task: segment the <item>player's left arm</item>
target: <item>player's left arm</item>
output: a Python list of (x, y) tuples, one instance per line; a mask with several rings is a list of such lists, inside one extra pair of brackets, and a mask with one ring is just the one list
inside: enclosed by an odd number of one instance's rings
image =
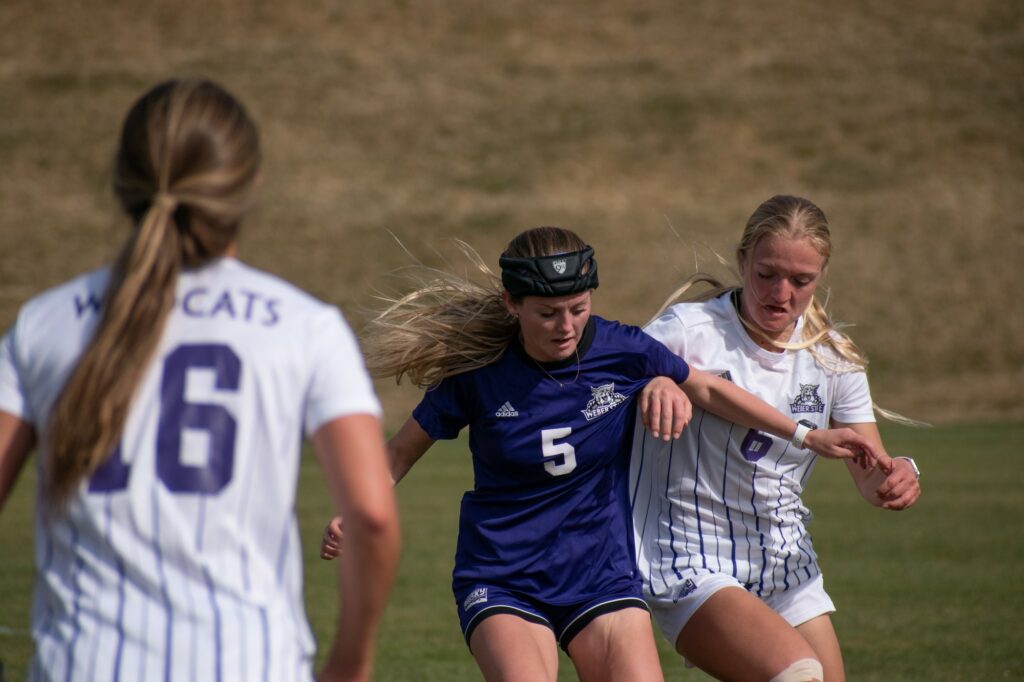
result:
[(35, 432), (31, 425), (19, 418), (9, 413), (0, 411), (0, 511), (1, 511), (35, 443)]
[(847, 467), (862, 497), (872, 505), (891, 510), (903, 510), (913, 505), (920, 495), (921, 490), (915, 466), (905, 457), (890, 458), (884, 447), (877, 425), (873, 422), (855, 423), (832, 422), (834, 428), (847, 428), (851, 429), (869, 441), (880, 458), (876, 465), (865, 469), (850, 460), (846, 460)]

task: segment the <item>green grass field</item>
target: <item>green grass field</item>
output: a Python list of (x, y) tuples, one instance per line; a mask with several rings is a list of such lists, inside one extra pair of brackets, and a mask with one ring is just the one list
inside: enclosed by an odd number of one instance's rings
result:
[[(1011, 423), (926, 429), (885, 427), (883, 433), (890, 452), (912, 454), (922, 467), (923, 498), (912, 510), (902, 513), (883, 512), (867, 506), (856, 493), (841, 463), (819, 462), (806, 498), (816, 517), (812, 529), (830, 593), (839, 609), (834, 619), (851, 681), (1018, 680), (1024, 678), (1024, 632), (1019, 623), (1024, 604), (1024, 536), (1019, 529), (1024, 513), (1024, 461), (1024, 424)], [(468, 454), (462, 441), (437, 445), (399, 486), (405, 549), (400, 572), (379, 640), (375, 678), (392, 682), (479, 680), (479, 674), (461, 638), (449, 589), (459, 498), (471, 481)], [(32, 579), (31, 539), (32, 475), (25, 475), (0, 519), (0, 652), (9, 680), (23, 679), (31, 644), (27, 630)], [(327, 497), (313, 459), (307, 458), (302, 470), (298, 511), (304, 532), (307, 612), (319, 642), (330, 636), (336, 615), (333, 565), (317, 558), (320, 531), (330, 513)], [(701, 673), (688, 669), (660, 642), (666, 677), (673, 680), (708, 679)], [(571, 664), (563, 655), (559, 680), (575, 680)]]

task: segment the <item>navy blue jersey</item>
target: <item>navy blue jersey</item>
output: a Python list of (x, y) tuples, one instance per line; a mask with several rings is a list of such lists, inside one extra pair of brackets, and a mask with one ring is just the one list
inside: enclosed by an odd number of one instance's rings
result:
[(589, 599), (627, 580), (637, 582), (627, 490), (629, 452), (635, 415), (634, 399), (652, 378), (663, 375), (683, 383), (690, 372), (686, 363), (640, 329), (592, 316), (579, 346), (579, 365), (575, 355), (562, 362), (537, 364), (515, 340), (500, 360), (486, 367), (449, 378), (427, 393), (412, 415), (432, 439), (452, 439), (467, 425), (474, 469), (474, 489), (464, 494), (453, 580), (456, 592), (479, 582), (521, 591), (549, 604), (568, 604)]

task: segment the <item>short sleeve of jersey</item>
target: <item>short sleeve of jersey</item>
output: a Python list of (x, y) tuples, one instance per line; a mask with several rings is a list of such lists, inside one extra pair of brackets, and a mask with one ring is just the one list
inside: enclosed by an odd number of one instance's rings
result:
[(16, 351), (16, 326), (12, 326), (0, 343), (0, 410), (24, 420), (31, 422), (26, 394), (19, 369)]
[(680, 318), (669, 309), (657, 318), (646, 325), (643, 330), (649, 335), (660, 342), (675, 355), (681, 358), (685, 357), (686, 345), (686, 329)]
[(426, 391), (421, 401), (413, 411), (412, 416), (430, 437), (435, 440), (453, 439), (469, 422), (469, 418), (463, 406), (465, 402), (460, 400), (460, 381), (456, 378), (449, 378), (444, 380), (437, 386)]
[(866, 374), (862, 371), (840, 373), (834, 376), (835, 390), (830, 418), (838, 422), (850, 424), (876, 422)]
[(305, 432), (310, 436), (324, 424), (336, 418), (353, 414), (381, 415), (381, 407), (374, 390), (355, 336), (336, 308), (328, 308), (328, 312), (319, 316), (312, 328), (310, 355), (313, 364), (311, 372), (312, 378), (306, 402), (305, 419)]
[(680, 353), (676, 353), (657, 339), (648, 338), (645, 334), (640, 335), (650, 344), (651, 348), (646, 355), (650, 364), (649, 371), (653, 376), (667, 376), (679, 383), (684, 383), (689, 376), (690, 369)]

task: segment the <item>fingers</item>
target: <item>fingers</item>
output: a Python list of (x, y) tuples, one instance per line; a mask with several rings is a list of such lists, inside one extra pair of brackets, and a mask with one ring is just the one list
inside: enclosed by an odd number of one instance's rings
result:
[(895, 469), (895, 461), (889, 455), (881, 454), (877, 456), (876, 464), (886, 475), (892, 474)]
[(320, 558), (326, 560), (331, 560), (336, 558), (340, 555), (342, 550), (343, 530), (343, 520), (339, 517), (335, 517), (329, 523), (325, 529), (321, 544), (320, 553)]
[(849, 428), (813, 430), (805, 438), (805, 446), (824, 457), (834, 459), (854, 459), (857, 465), (866, 470), (878, 466), (891, 468), (891, 460), (876, 451), (870, 442), (862, 436)]
[(681, 394), (683, 399), (680, 404), (675, 407), (673, 416), (672, 435), (672, 439), (677, 439), (681, 436), (684, 429), (690, 421), (692, 417), (692, 405), (685, 394)]
[(909, 480), (893, 486), (887, 493), (882, 493), (881, 490), (877, 493), (879, 497), (883, 501), (881, 506), (885, 509), (900, 511), (908, 508), (914, 504), (920, 495), (920, 487), (916, 480)]
[(897, 511), (905, 509), (913, 505), (920, 495), (921, 490), (917, 475), (909, 465), (897, 467), (893, 460), (890, 474), (883, 483), (876, 491), (876, 496), (881, 500), (883, 508)]
[[(663, 423), (662, 400), (656, 395), (651, 395), (649, 398), (647, 426), (654, 438), (658, 438), (666, 431), (663, 427)], [(671, 419), (670, 413), (667, 418)]]
[(641, 418), (644, 428), (648, 430), (654, 438), (659, 438), (667, 442), (672, 439), (679, 437), (692, 416), (692, 405), (682, 389), (672, 380), (666, 377), (656, 377), (647, 384), (641, 393), (640, 400)]
[(673, 386), (673, 390), (654, 396), (650, 407), (651, 425), (650, 429), (653, 437), (660, 438), (666, 442), (680, 437), (684, 428), (690, 421), (692, 414), (692, 405), (686, 396), (677, 387)]

